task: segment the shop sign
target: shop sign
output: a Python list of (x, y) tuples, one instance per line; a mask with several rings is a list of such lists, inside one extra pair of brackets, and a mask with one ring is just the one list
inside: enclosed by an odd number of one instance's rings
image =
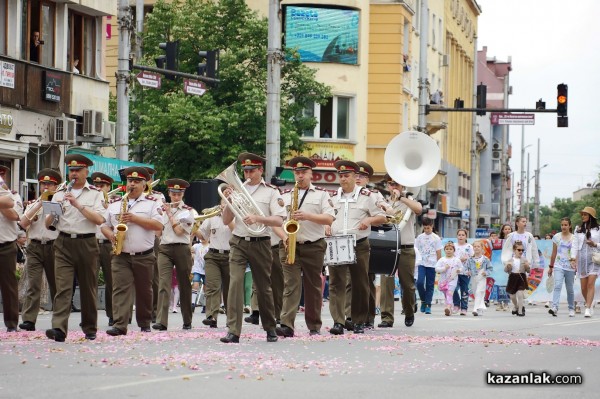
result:
[(7, 134), (11, 132), (14, 122), (13, 118), (10, 112), (2, 110), (0, 110), (0, 133), (7, 133)]
[(56, 102), (60, 102), (61, 98), (62, 77), (63, 76), (55, 72), (49, 71), (43, 71), (43, 98), (45, 101)]

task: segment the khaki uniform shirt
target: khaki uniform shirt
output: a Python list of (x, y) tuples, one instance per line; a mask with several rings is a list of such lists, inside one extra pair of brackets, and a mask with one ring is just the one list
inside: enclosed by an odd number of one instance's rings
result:
[(222, 215), (220, 216), (213, 217), (206, 220), (202, 223), (199, 230), (204, 238), (209, 241), (209, 247), (218, 250), (230, 250), (229, 240), (231, 239), (232, 233), (228, 226), (223, 223)]
[(378, 207), (375, 197), (369, 190), (356, 186), (352, 194), (344, 195), (340, 187), (337, 192), (332, 198), (333, 206), (336, 211), (336, 218), (332, 225), (332, 235), (336, 235), (355, 234), (357, 240), (368, 237), (372, 229), (358, 230), (361, 221), (367, 217), (385, 215), (384, 211)]
[[(16, 240), (18, 236), (18, 232), (17, 221), (13, 221), (8, 219), (0, 212), (0, 243), (12, 242)], [(20, 217), (23, 212), (23, 205), (22, 200), (20, 196), (16, 191), (12, 191), (10, 194), (14, 202), (13, 208)]]
[[(122, 251), (125, 253), (134, 253), (143, 252), (154, 247), (155, 234), (153, 230), (148, 230), (135, 223), (129, 223), (125, 238)], [(141, 195), (129, 208), (129, 212), (147, 218), (162, 222), (162, 217), (159, 211), (159, 202), (152, 196)], [(116, 232), (115, 228), (119, 223), (119, 217), (121, 213), (123, 204), (121, 197), (110, 204), (106, 211), (105, 216), (106, 221), (102, 226), (108, 227), (112, 229)]]
[[(415, 231), (416, 217), (415, 213), (411, 210), (411, 214), (406, 224), (400, 233), (400, 245), (409, 245), (414, 244), (415, 240)], [(392, 203), (391, 204), (395, 212), (402, 211), (404, 216), (407, 214), (405, 213), (411, 209), (406, 204), (402, 202), (399, 199)]]
[[(182, 202), (180, 202), (176, 208), (172, 208), (170, 203), (164, 204), (162, 208), (162, 218), (161, 222), (163, 225), (163, 232), (161, 238), (160, 245), (177, 243), (190, 244), (191, 239), (190, 234), (193, 226), (195, 214), (193, 209)], [(169, 211), (173, 216), (173, 223), (181, 226), (185, 232), (183, 235), (177, 235), (174, 230), (169, 218)]]
[[(62, 203), (63, 214), (59, 219), (57, 227), (58, 231), (70, 234), (85, 234), (96, 233), (97, 225), (90, 221), (77, 209), (68, 201), (64, 201), (65, 191), (61, 191), (54, 194), (52, 202)], [(102, 203), (104, 197), (101, 191), (86, 181), (81, 193), (76, 197), (81, 206), (88, 208), (88, 209), (101, 215), (105, 215), (105, 210)]]
[[(317, 214), (326, 214), (335, 217), (335, 212), (333, 208), (333, 203), (329, 195), (325, 190), (316, 187), (311, 183), (302, 203), (302, 198), (304, 194), (304, 190), (299, 190), (298, 199), (299, 210)], [(300, 227), (296, 239), (298, 242), (311, 241), (315, 241), (325, 237), (325, 225), (303, 220), (298, 222)], [(292, 190), (284, 192), (283, 197), (288, 213), (287, 221), (290, 218), (293, 189)], [(301, 201), (302, 205), (300, 206)]]
[[(53, 231), (46, 228), (45, 223), (45, 216), (43, 212), (33, 217), (29, 226), (27, 230), (27, 234), (29, 239), (33, 239), (44, 242), (56, 239), (59, 233), (58, 231)], [(32, 203), (27, 206), (25, 210), (25, 215), (29, 210), (36, 204)]]
[[(263, 178), (259, 184), (255, 191), (251, 195), (254, 201), (265, 216), (281, 216), (283, 221), (286, 216), (286, 214), (283, 200), (278, 189), (274, 186), (266, 184)], [(246, 227), (243, 221), (236, 216), (235, 221), (235, 226), (233, 234), (240, 237), (255, 237), (266, 236), (270, 234), (268, 229), (264, 232), (260, 234), (251, 233)], [(251, 226), (251, 228), (256, 228), (256, 226)]]

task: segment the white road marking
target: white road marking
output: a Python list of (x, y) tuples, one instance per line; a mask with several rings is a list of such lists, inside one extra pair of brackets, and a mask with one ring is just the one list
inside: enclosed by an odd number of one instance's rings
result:
[(146, 379), (125, 383), (94, 388), (94, 390), (104, 391), (123, 388), (127, 387), (138, 386), (146, 384), (159, 383), (176, 380), (188, 379), (218, 374), (227, 372), (230, 370), (218, 370), (214, 371), (201, 373), (187, 374), (169, 377), (162, 378)]

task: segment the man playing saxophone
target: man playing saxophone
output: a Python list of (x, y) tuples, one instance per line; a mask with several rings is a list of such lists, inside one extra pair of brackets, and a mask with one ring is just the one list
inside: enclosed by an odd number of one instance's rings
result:
[(106, 221), (102, 226), (102, 232), (113, 244), (117, 244), (115, 234), (118, 225), (124, 223), (127, 227), (120, 254), (112, 256), (111, 267), (113, 282), (113, 313), (114, 325), (106, 334), (113, 336), (126, 335), (132, 309), (134, 291), (135, 289), (136, 317), (137, 323), (142, 332), (151, 332), (150, 327), (152, 316), (152, 281), (155, 256), (154, 251), (154, 232), (162, 229), (162, 218), (159, 210), (160, 204), (154, 196), (145, 194), (146, 185), (150, 178), (148, 171), (142, 167), (131, 167), (124, 170), (127, 181), (127, 197), (116, 199), (110, 203), (106, 211)]
[(238, 156), (238, 160), (244, 171), (244, 177), (247, 181), (244, 187), (256, 204), (262, 214), (236, 215), (231, 209), (233, 204), (229, 203), (223, 212), (223, 223), (227, 225), (235, 219), (235, 225), (230, 243), (230, 283), (228, 297), (227, 316), (228, 334), (220, 339), (223, 343), (238, 343), (240, 338), (243, 311), (244, 277), (246, 268), (249, 263), (253, 276), (253, 281), (256, 286), (261, 321), (264, 329), (267, 333), (267, 342), (276, 342), (278, 338), (275, 330), (276, 326), (270, 276), (272, 257), (269, 232), (266, 228), (261, 229), (250, 227), (255, 225), (272, 226), (281, 226), (285, 215), (284, 203), (276, 187), (266, 184), (262, 177), (266, 159), (252, 153), (243, 153)]
[[(311, 159), (300, 156), (291, 159), (287, 164), (293, 169), (296, 182), (294, 189), (284, 192), (283, 196), (284, 202), (289, 210), (288, 222), (284, 223), (284, 229), (288, 234), (287, 246), (280, 246), (279, 253), (283, 268), (284, 284), (283, 303), (281, 319), (281, 326), (277, 328), (277, 335), (285, 337), (293, 337), (295, 329), (294, 324), (301, 295), (302, 286), (304, 282), (305, 319), (310, 335), (319, 335), (322, 324), (321, 316), (322, 302), (322, 283), (321, 276), (326, 246), (325, 239), (325, 226), (330, 226), (335, 219), (333, 204), (328, 193), (324, 190), (316, 187), (311, 183), (312, 177), (312, 170), (316, 165)], [(290, 222), (296, 225), (290, 229)], [(289, 244), (295, 239), (295, 245)]]
[(19, 326), (22, 330), (34, 331), (40, 307), (43, 273), (45, 273), (52, 301), (56, 293), (54, 265), (54, 241), (58, 236), (58, 231), (51, 231), (45, 227), (45, 221), (42, 214), (42, 199), (49, 200), (49, 193), (55, 192), (62, 179), (61, 173), (51, 169), (43, 169), (38, 174), (38, 181), (40, 189), (40, 197), (38, 201), (34, 202), (27, 207), (20, 221), (21, 227), (27, 230), (29, 242), (27, 249), (26, 267), (27, 271), (27, 293), (22, 316), (23, 321)]

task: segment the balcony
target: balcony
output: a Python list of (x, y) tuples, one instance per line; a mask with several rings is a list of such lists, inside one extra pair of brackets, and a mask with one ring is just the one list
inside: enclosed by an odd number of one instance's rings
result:
[[(447, 112), (436, 112), (438, 111), (429, 113), (426, 117), (427, 119), (427, 126), (426, 126), (428, 134), (432, 134), (438, 131), (447, 127)], [(443, 105), (439, 105), (431, 104), (429, 109), (434, 110), (444, 109), (447, 108)]]

